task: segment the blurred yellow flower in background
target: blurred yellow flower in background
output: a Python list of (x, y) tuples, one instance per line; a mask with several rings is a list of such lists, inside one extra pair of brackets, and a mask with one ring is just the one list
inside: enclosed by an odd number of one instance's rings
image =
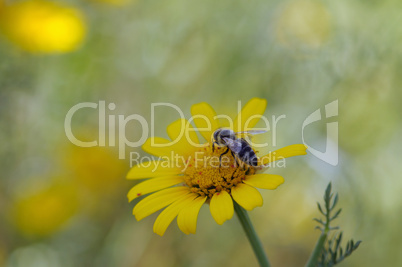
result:
[(121, 185), (117, 180), (124, 178), (124, 174), (127, 169), (126, 162), (118, 158), (118, 153), (109, 148), (105, 147), (80, 147), (72, 145), (66, 152), (66, 164), (68, 168), (72, 173), (73, 178), (76, 184), (93, 194), (98, 194), (104, 197), (107, 195), (113, 195)]
[[(118, 150), (112, 147), (102, 147), (98, 146), (90, 147), (81, 147), (71, 143), (59, 145), (55, 150), (59, 153), (58, 161), (69, 178), (70, 183), (75, 187), (79, 196), (80, 204), (83, 212), (90, 217), (98, 219), (103, 216), (109, 216), (115, 211), (122, 194), (126, 189), (124, 185), (121, 181), (125, 179), (125, 175), (128, 169), (128, 165), (127, 161), (119, 159)], [(91, 141), (98, 136), (98, 129), (86, 126), (79, 129), (76, 134), (77, 139), (87, 142)], [(103, 204), (99, 205), (101, 200)]]
[(82, 13), (78, 9), (53, 2), (41, 0), (31, 0), (3, 6), (0, 10), (0, 27), (5, 36), (16, 45), (27, 51), (35, 53), (62, 53), (72, 51), (78, 48), (82, 42), (86, 32), (86, 27)]
[(78, 209), (78, 199), (75, 189), (70, 185), (54, 183), (54, 184), (46, 188), (40, 190), (32, 194), (26, 193), (27, 195), (17, 199), (13, 205), (12, 214), (12, 218), (15, 222), (16, 226), (21, 233), (27, 236), (36, 237), (43, 237), (51, 235), (62, 228), (76, 213)]
[[(238, 163), (237, 157), (228, 153), (225, 161), (220, 157), (227, 152), (227, 147), (214, 147), (210, 140), (216, 130), (222, 127), (217, 119), (217, 115), (210, 105), (204, 102), (192, 106), (191, 111), (197, 129), (204, 129), (200, 133), (207, 142), (200, 148), (193, 144), (201, 144), (192, 126), (184, 119), (179, 119), (168, 126), (167, 132), (171, 140), (179, 140), (173, 144), (161, 147), (160, 144), (168, 144), (172, 141), (158, 137), (150, 137), (141, 148), (148, 153), (158, 157), (170, 157), (170, 160), (158, 160), (141, 163), (133, 167), (127, 175), (127, 179), (137, 179), (152, 178), (133, 187), (128, 194), (129, 202), (145, 194), (154, 193), (140, 201), (133, 209), (133, 213), (138, 221), (165, 207), (156, 220), (153, 229), (155, 233), (162, 236), (173, 220), (177, 217), (177, 223), (181, 231), (186, 234), (195, 233), (198, 214), (203, 204), (207, 201), (210, 205), (210, 212), (215, 221), (221, 225), (227, 220), (231, 219), (234, 213), (234, 201), (245, 209), (250, 210), (263, 205), (263, 199), (257, 188), (274, 190), (285, 181), (282, 177), (274, 174), (258, 173), (266, 165), (274, 161), (294, 156), (306, 155), (306, 146), (302, 144), (288, 146), (270, 153), (251, 165)], [(252, 98), (243, 108), (234, 122), (231, 130), (238, 131), (249, 130), (255, 126), (265, 111), (266, 105), (266, 100), (258, 98)], [(176, 158), (180, 155), (181, 159)]]
[(326, 7), (320, 1), (312, 0), (297, 0), (287, 3), (283, 9), (277, 22), (277, 26), (276, 31), (277, 37), (282, 44), (290, 45), (294, 45), (298, 43), (314, 48), (319, 47), (329, 40), (331, 29), (331, 17)]

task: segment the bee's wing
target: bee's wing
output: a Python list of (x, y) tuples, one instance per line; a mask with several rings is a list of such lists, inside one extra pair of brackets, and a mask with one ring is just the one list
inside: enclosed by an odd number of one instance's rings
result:
[(262, 130), (248, 130), (250, 131), (246, 131), (236, 132), (235, 135), (238, 136), (249, 136), (261, 134), (266, 132), (268, 131)]
[(228, 138), (224, 137), (223, 139), (226, 143), (230, 150), (237, 154), (238, 153), (240, 152), (242, 148), (242, 144), (240, 140), (236, 139), (235, 140)]

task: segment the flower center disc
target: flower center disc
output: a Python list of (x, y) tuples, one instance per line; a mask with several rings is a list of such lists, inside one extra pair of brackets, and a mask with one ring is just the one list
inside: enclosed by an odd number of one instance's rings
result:
[(246, 175), (251, 175), (255, 173), (255, 168), (244, 163), (237, 158), (234, 158), (230, 150), (226, 147), (215, 147), (214, 151), (212, 151), (212, 146), (208, 146), (197, 151), (189, 158), (187, 167), (184, 173), (184, 177), (186, 184), (190, 187), (192, 192), (204, 196), (212, 197), (214, 193), (224, 190), (230, 193), (232, 188), (244, 180)]

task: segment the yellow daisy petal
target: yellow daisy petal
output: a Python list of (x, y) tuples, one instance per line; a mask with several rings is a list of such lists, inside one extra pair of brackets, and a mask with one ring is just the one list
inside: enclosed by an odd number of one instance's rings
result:
[(166, 230), (170, 224), (183, 208), (187, 207), (197, 196), (196, 194), (190, 194), (188, 195), (176, 200), (173, 204), (170, 205), (160, 213), (156, 220), (154, 224), (153, 229), (155, 233), (161, 236), (163, 236)]
[(184, 181), (182, 176), (163, 176), (165, 177), (160, 177), (152, 179), (147, 180), (138, 184), (132, 188), (129, 192), (127, 196), (129, 200), (130, 201), (131, 201), (136, 198), (149, 193), (170, 187), (171, 186), (176, 185), (183, 182)]
[(258, 206), (262, 206), (263, 202), (262, 196), (261, 195), (257, 189), (253, 187), (246, 184), (238, 184), (237, 186), (233, 187), (231, 191), (233, 199), (241, 206), (245, 209), (247, 210), (251, 210)]
[(178, 225), (180, 230), (186, 234), (191, 234), (189, 233), (195, 234), (196, 232), (197, 220), (199, 212), (207, 198), (206, 196), (204, 197), (199, 197), (193, 200), (191, 204), (187, 207), (181, 210), (178, 215), (177, 222)]
[(220, 191), (222, 192), (216, 193), (214, 194), (210, 202), (210, 210), (211, 214), (215, 220), (219, 225), (221, 225), (227, 220), (231, 219), (233, 215), (234, 211), (233, 203), (232, 199), (229, 194), (225, 191)]
[(194, 128), (189, 124), (187, 120), (183, 119), (180, 119), (170, 124), (167, 128), (167, 132), (172, 141), (177, 145), (177, 147), (190, 154), (199, 143), (199, 141), (197, 135)]
[(133, 213), (138, 221), (165, 207), (172, 203), (178, 199), (190, 193), (188, 187), (175, 187), (162, 190), (150, 195), (139, 202), (133, 209)]
[(207, 103), (205, 102), (201, 102), (203, 103), (196, 104), (191, 107), (191, 113), (194, 119), (194, 122), (197, 128), (197, 129), (205, 139), (208, 142), (210, 142), (213, 132), (220, 127), (218, 121), (213, 118), (216, 116), (216, 113), (212, 107)]
[(307, 146), (306, 146), (302, 144), (296, 144), (288, 146), (287, 146), (272, 152), (262, 157), (261, 157), (260, 161), (261, 161), (263, 165), (269, 164), (271, 162), (285, 158), (302, 155), (306, 155), (307, 153), (306, 152)]
[(177, 144), (169, 144), (173, 142), (169, 140), (164, 138), (156, 137), (151, 137), (147, 139), (147, 141), (142, 145), (142, 149), (146, 152), (152, 155), (159, 157), (168, 157), (170, 158), (176, 154), (180, 154), (181, 155), (187, 153), (188, 151), (183, 149), (183, 148), (176, 143)]
[(140, 179), (161, 176), (163, 176), (179, 174), (182, 172), (182, 168), (181, 168), (172, 162), (166, 161), (162, 161), (154, 160), (156, 161), (152, 161), (144, 162), (135, 166), (131, 168), (127, 175), (127, 179)]
[(246, 178), (243, 182), (254, 187), (260, 188), (263, 189), (271, 189), (271, 190), (275, 189), (284, 182), (284, 178), (283, 177), (279, 175), (269, 174), (258, 174), (254, 175), (246, 176)]
[(257, 98), (252, 98), (242, 109), (240, 113), (237, 116), (237, 117), (234, 122), (234, 127), (233, 129), (235, 132), (251, 130), (257, 123), (260, 119), (261, 117), (264, 113), (267, 105), (267, 101), (265, 99)]

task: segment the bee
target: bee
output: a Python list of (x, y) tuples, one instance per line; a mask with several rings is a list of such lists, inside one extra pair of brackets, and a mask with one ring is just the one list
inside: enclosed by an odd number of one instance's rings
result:
[(212, 145), (212, 149), (214, 152), (214, 146), (216, 145), (220, 147), (227, 147), (227, 150), (220, 155), (220, 162), (223, 155), (227, 154), (230, 151), (233, 157), (238, 159), (243, 162), (251, 166), (256, 167), (258, 164), (258, 159), (254, 151), (248, 142), (243, 138), (239, 138), (240, 136), (249, 135), (253, 135), (260, 134), (266, 132), (266, 131), (253, 130), (249, 131), (235, 132), (229, 129), (220, 128), (215, 131), (213, 135), (214, 141)]

